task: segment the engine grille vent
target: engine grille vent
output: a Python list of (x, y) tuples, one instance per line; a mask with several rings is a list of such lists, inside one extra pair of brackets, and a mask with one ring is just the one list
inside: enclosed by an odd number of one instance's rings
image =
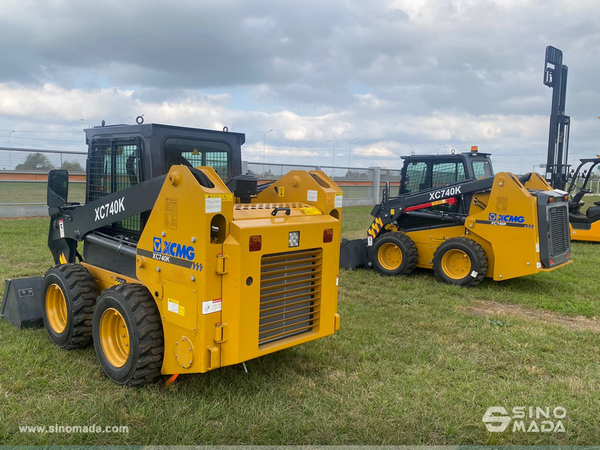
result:
[(550, 257), (554, 257), (563, 254), (569, 250), (569, 239), (570, 241), (568, 216), (565, 206), (558, 206), (549, 208), (549, 220), (550, 246), (549, 251)]
[(261, 262), (260, 314), (259, 333), (259, 346), (272, 342), (311, 331), (319, 323), (322, 273), (322, 249), (311, 249), (291, 252), (263, 255)]

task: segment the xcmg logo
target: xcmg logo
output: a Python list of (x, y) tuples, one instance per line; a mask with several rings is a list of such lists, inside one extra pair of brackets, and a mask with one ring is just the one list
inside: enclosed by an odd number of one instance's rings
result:
[(180, 244), (174, 242), (170, 242), (154, 236), (153, 241), (153, 245), (154, 259), (167, 260), (168, 263), (168, 257), (174, 257), (184, 259), (191, 261), (195, 258), (195, 251), (194, 247)]
[(489, 213), (489, 221), (492, 222), (518, 223), (524, 223), (525, 219), (525, 216), (503, 215), (495, 213)]

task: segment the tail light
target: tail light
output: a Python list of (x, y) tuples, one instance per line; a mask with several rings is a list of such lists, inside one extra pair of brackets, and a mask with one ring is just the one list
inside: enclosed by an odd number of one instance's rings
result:
[(325, 229), (323, 233), (323, 243), (328, 243), (333, 241), (333, 229), (329, 228), (331, 229)]
[(251, 235), (249, 241), (249, 251), (260, 251), (262, 247), (262, 236), (260, 235)]

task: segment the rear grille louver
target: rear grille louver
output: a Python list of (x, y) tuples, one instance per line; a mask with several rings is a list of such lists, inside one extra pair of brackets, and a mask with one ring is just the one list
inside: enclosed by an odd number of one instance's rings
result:
[(322, 277), (322, 249), (311, 249), (291, 252), (263, 255), (261, 262), (259, 346), (272, 342), (308, 332), (318, 325), (320, 316), (321, 283)]
[(569, 248), (570, 240), (568, 216), (565, 206), (557, 206), (549, 208), (549, 231), (550, 235), (549, 246), (549, 254), (551, 258), (565, 253)]

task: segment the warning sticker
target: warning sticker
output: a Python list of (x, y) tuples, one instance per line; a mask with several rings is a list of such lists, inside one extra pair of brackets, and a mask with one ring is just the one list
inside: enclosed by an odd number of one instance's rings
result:
[(207, 213), (220, 213), (221, 211), (221, 197), (209, 197), (208, 194), (206, 198), (205, 211)]
[(59, 224), (59, 228), (60, 238), (64, 238), (65, 237), (64, 224), (63, 219), (59, 219), (58, 224)]
[(185, 307), (180, 305), (179, 301), (169, 298), (168, 299), (168, 311), (184, 316), (185, 314)]
[(165, 228), (177, 230), (177, 204), (178, 203), (177, 199), (171, 198), (165, 198), (165, 213), (164, 224)]
[(318, 199), (318, 191), (314, 190), (307, 190), (307, 201), (312, 202), (316, 202)]
[(334, 207), (338, 208), (342, 208), (343, 202), (343, 195), (336, 195), (335, 198)]
[(177, 314), (179, 313), (179, 302), (170, 298), (168, 300), (168, 310)]
[(496, 203), (496, 210), (499, 212), (507, 212), (508, 210), (508, 198), (506, 197), (498, 197)]
[(321, 215), (321, 211), (318, 208), (314, 207), (303, 207), (302, 209), (301, 207), (301, 212), (306, 215)]
[(221, 311), (222, 301), (221, 299), (214, 299), (216, 300), (211, 300), (202, 302), (202, 314), (204, 315), (212, 313)]

